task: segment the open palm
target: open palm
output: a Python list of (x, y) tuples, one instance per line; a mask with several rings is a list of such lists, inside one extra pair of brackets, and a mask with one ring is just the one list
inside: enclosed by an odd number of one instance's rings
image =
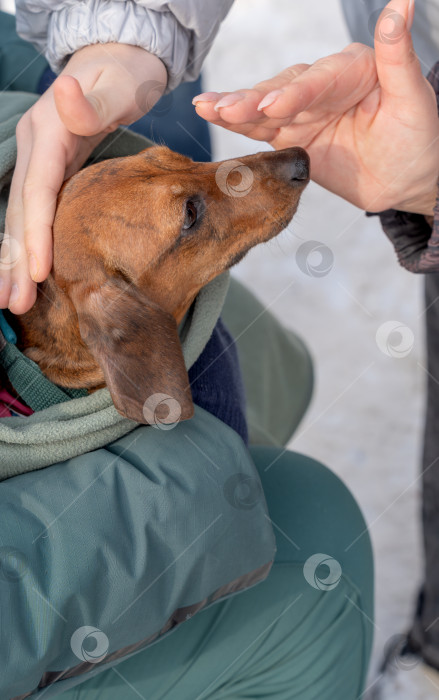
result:
[[(224, 94), (208, 93), (195, 99), (198, 114), (213, 123), (255, 139), (269, 142), (276, 150), (298, 144), (307, 149), (311, 159), (311, 176), (316, 182), (364, 209), (378, 211), (391, 208), (430, 213), (434, 202), (439, 164), (439, 124), (435, 94), (431, 86), (424, 77), (413, 49), (408, 27), (410, 23), (407, 0), (391, 0), (377, 24), (375, 50), (360, 44), (352, 44), (341, 52), (320, 60), (311, 66), (300, 64), (287, 69), (272, 79), (258, 84), (253, 89)], [(387, 30), (393, 41), (385, 41), (384, 22), (393, 22)]]

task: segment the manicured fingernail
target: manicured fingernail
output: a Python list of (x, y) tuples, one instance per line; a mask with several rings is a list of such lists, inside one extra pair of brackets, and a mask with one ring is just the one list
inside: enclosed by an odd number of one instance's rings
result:
[(29, 269), (31, 278), (35, 281), (35, 277), (37, 276), (39, 269), (39, 265), (37, 260), (34, 254), (32, 253), (28, 253)]
[(258, 111), (261, 111), (266, 108), (272, 105), (277, 99), (280, 95), (284, 93), (284, 90), (278, 89), (267, 94), (259, 104), (257, 108)]
[(214, 108), (216, 112), (217, 111), (222, 108), (231, 106), (244, 99), (245, 95), (241, 93), (232, 93), (221, 98)]
[(192, 103), (194, 105), (195, 105), (199, 102), (211, 102), (216, 101), (219, 99), (220, 95), (219, 93), (213, 92), (206, 92), (208, 93), (203, 93), (198, 95), (193, 98)]
[(12, 284), (11, 292), (9, 300), (9, 308), (12, 303), (13, 303), (18, 300), (19, 296), (19, 288), (17, 283), (13, 283), (15, 284)]

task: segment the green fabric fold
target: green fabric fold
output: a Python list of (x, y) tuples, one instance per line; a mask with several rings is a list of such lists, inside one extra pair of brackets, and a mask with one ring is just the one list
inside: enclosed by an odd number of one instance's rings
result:
[[(27, 418), (0, 418), (0, 480), (62, 461), (102, 447), (135, 429), (138, 424), (122, 417), (116, 410), (107, 389), (102, 389), (86, 397), (74, 399), (38, 412)], [(227, 272), (216, 278), (201, 290), (179, 329), (185, 363), (188, 369), (193, 365), (208, 342), (222, 309), (229, 283), (229, 273)], [(15, 128), (22, 114), (31, 107), (38, 96), (26, 93), (4, 92), (0, 94), (0, 229), (3, 230), (10, 183), (16, 158)], [(115, 157), (132, 155), (154, 144), (143, 137), (125, 129), (119, 129), (107, 137), (95, 150), (88, 163)]]

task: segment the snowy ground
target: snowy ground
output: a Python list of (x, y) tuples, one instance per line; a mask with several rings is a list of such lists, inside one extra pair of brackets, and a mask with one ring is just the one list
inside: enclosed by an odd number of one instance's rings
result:
[[(234, 271), (282, 321), (305, 338), (314, 356), (317, 379), (313, 404), (290, 447), (324, 461), (346, 481), (361, 505), (370, 527), (376, 558), (376, 588), (377, 600), (375, 644), (371, 683), (385, 644), (409, 624), (421, 569), (419, 513), (420, 499), (419, 461), (425, 376), (422, 293), (421, 280), (398, 267), (391, 247), (374, 218), (367, 220), (361, 211), (312, 184), (304, 195), (299, 211), (289, 230), (272, 242), (253, 251)], [(293, 63), (313, 61), (350, 43), (338, 1), (306, 0), (237, 0), (224, 24), (206, 64), (205, 89), (223, 90), (247, 87)], [(334, 255), (334, 264), (328, 275), (318, 278), (303, 274), (296, 263), (296, 250), (306, 240), (316, 240), (328, 246)], [(390, 320), (408, 327), (414, 334), (413, 350), (403, 358), (385, 356), (376, 343), (377, 329)], [(214, 128), (215, 158), (235, 157), (262, 149), (245, 138)], [(412, 688), (410, 692), (398, 691), (398, 700), (434, 700), (439, 694)], [(409, 349), (411, 344), (410, 331), (404, 331)], [(320, 264), (317, 252), (309, 264)], [(390, 335), (389, 348), (399, 339)]]
[[(375, 677), (377, 663), (387, 642), (409, 624), (421, 569), (419, 513), (420, 500), (419, 459), (421, 440), (425, 371), (421, 280), (397, 267), (393, 251), (375, 219), (366, 219), (361, 211), (312, 184), (304, 194), (298, 215), (289, 230), (272, 242), (253, 251), (234, 271), (283, 322), (304, 337), (315, 359), (316, 385), (312, 406), (290, 447), (324, 461), (346, 481), (361, 505), (370, 528), (375, 551), (377, 605), (374, 655), (370, 683)], [(224, 24), (205, 66), (205, 89), (223, 90), (249, 86), (295, 62), (309, 62), (341, 48), (350, 41), (337, 0), (237, 0)], [(296, 251), (304, 241), (315, 240), (325, 244), (334, 254), (333, 266), (326, 276), (318, 278), (304, 274), (296, 263)], [(389, 357), (380, 350), (376, 341), (377, 329), (390, 320), (409, 328), (415, 336), (412, 350), (402, 358)], [(245, 138), (214, 128), (215, 158), (237, 157), (264, 148)], [(439, 692), (425, 691), (413, 683), (410, 691), (399, 690), (397, 700), (435, 700)], [(399, 343), (397, 335), (388, 336), (388, 349)], [(411, 348), (411, 331), (404, 330), (407, 351)], [(308, 261), (311, 266), (320, 264), (317, 252)], [(3, 0), (3, 6), (13, 7), (12, 0)], [(387, 337), (382, 328), (379, 338)]]

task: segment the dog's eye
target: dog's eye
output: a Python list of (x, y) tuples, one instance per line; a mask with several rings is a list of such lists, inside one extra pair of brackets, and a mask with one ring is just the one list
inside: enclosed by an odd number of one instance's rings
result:
[(187, 230), (191, 228), (196, 222), (198, 217), (198, 210), (196, 205), (194, 201), (188, 200), (185, 206), (185, 217), (183, 225), (183, 230)]

